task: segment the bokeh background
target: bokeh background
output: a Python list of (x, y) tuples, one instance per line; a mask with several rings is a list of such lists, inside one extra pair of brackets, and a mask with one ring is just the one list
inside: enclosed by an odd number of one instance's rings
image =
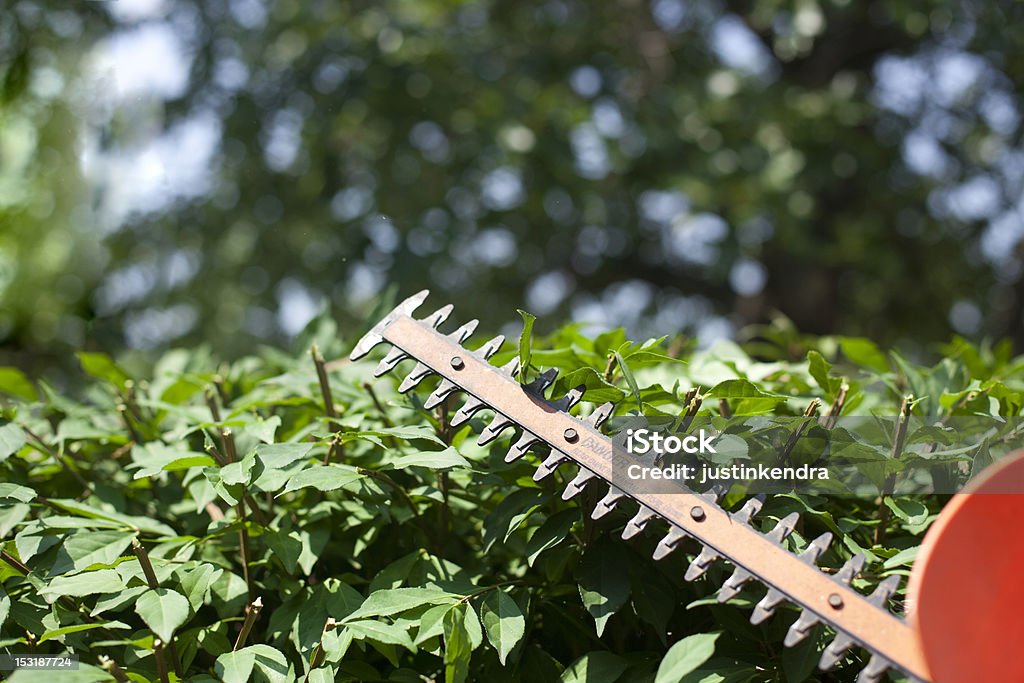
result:
[(404, 295), (424, 287), (495, 330), (513, 323), (517, 306), (541, 316), (541, 331), (573, 318), (592, 328), (623, 325), (636, 337), (684, 332), (705, 343), (784, 316), (802, 331), (870, 336), (884, 344), (921, 346), (956, 335), (1024, 340), (1022, 87), (1024, 83), (1024, 3), (834, 0), (707, 2), (636, 0), (526, 2), (271, 0), (0, 0), (0, 363), (39, 369), (62, 363), (74, 347), (144, 351), (202, 342), (230, 358), (261, 344), (284, 344), (323, 310), (356, 330), (389, 287)]

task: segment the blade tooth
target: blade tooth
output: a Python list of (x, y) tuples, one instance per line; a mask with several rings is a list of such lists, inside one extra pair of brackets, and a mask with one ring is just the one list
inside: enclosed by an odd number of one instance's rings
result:
[(467, 322), (448, 335), (448, 337), (456, 341), (456, 343), (462, 344), (464, 342), (471, 336), (476, 329), (480, 321), (474, 319)]
[(424, 403), (424, 408), (429, 410), (435, 407), (441, 403), (453, 393), (459, 390), (459, 386), (446, 379), (442, 379), (437, 389), (428, 396)]
[(796, 621), (792, 624), (785, 637), (784, 644), (787, 647), (792, 647), (804, 640), (810, 633), (812, 628), (822, 622), (814, 614), (808, 611), (804, 611)]
[(472, 353), (484, 359), (488, 359), (498, 351), (504, 342), (505, 338), (504, 335), (497, 335), (475, 351)]
[(653, 559), (659, 561), (677, 549), (681, 541), (689, 535), (681, 528), (676, 526), (672, 526), (668, 534), (661, 539), (653, 554)]
[(747, 500), (740, 509), (730, 516), (735, 520), (744, 523), (748, 523), (761, 509), (765, 500), (765, 494), (760, 494)]
[(484, 429), (481, 433), (477, 441), (477, 445), (483, 446), (493, 441), (499, 437), (501, 432), (515, 424), (512, 420), (497, 412), (493, 419)]
[(883, 580), (868, 597), (867, 600), (876, 607), (884, 607), (889, 599), (897, 590), (901, 579), (896, 575), (892, 575)]
[(531, 447), (541, 441), (537, 436), (528, 431), (524, 431), (517, 441), (510, 447), (505, 457), (505, 462), (512, 462), (524, 456)]
[(391, 349), (376, 367), (373, 372), (374, 377), (379, 377), (392, 370), (403, 360), (410, 357), (401, 349), (396, 347)]
[(854, 639), (843, 633), (839, 633), (829, 644), (823, 652), (818, 665), (822, 671), (827, 671), (831, 669), (841, 660), (848, 650), (857, 643)]
[(719, 483), (715, 483), (707, 490), (698, 494), (700, 496), (713, 503), (717, 503), (718, 500), (728, 492), (729, 486)]
[(608, 419), (614, 410), (614, 404), (608, 402), (603, 404), (593, 411), (585, 420), (594, 427), (597, 428)]
[(421, 321), (436, 329), (448, 319), (454, 308), (452, 304), (448, 304), (435, 311)]
[(771, 531), (766, 534), (766, 537), (777, 544), (780, 544), (791, 534), (799, 520), (799, 514), (794, 512), (782, 519), (778, 523)]
[(694, 581), (705, 573), (710, 567), (713, 562), (723, 558), (718, 552), (707, 546), (704, 546), (698, 556), (690, 563), (684, 576), (685, 581)]
[(747, 582), (754, 578), (752, 574), (743, 568), (737, 567), (723, 585), (719, 591), (717, 598), (719, 603), (724, 603), (739, 593)]
[(848, 586), (851, 582), (853, 578), (860, 574), (866, 562), (866, 557), (862, 554), (857, 554), (848, 559), (834, 577), (836, 581)]
[(569, 458), (560, 452), (554, 452), (545, 459), (535, 472), (533, 476), (534, 481), (540, 481), (550, 475), (561, 465), (569, 461)]
[(879, 683), (886, 672), (892, 665), (888, 660), (878, 655), (873, 655), (866, 666), (860, 673), (857, 679), (857, 683)]
[(581, 468), (576, 476), (567, 486), (562, 495), (562, 500), (568, 500), (577, 495), (583, 490), (586, 484), (599, 477), (588, 470)]
[(586, 389), (586, 385), (580, 385), (570, 390), (561, 398), (556, 401), (552, 402), (552, 406), (558, 410), (567, 411), (577, 404), (582, 398)]
[(499, 372), (509, 377), (513, 377), (517, 375), (520, 369), (519, 366), (519, 358), (514, 358), (499, 368)]
[(609, 491), (598, 503), (592, 513), (592, 519), (596, 520), (601, 518), (611, 512), (621, 500), (625, 497), (625, 493), (617, 487), (611, 486)]
[(814, 564), (817, 560), (828, 548), (832, 540), (832, 534), (829, 532), (825, 532), (814, 540), (808, 546), (798, 557), (802, 560), (810, 564)]
[(551, 368), (540, 375), (535, 379), (523, 387), (524, 390), (536, 396), (542, 397), (547, 389), (556, 379), (558, 372), (557, 368)]
[(642, 506), (636, 515), (628, 522), (621, 535), (625, 541), (639, 534), (650, 521), (659, 515), (646, 506)]
[(403, 315), (411, 315), (414, 310), (419, 307), (428, 296), (430, 290), (423, 290), (406, 299), (397, 306), (361, 338), (350, 354), (350, 360), (356, 360), (366, 355), (375, 346), (383, 341), (382, 332), (386, 328), (398, 318)]
[(756, 605), (750, 619), (751, 624), (757, 625), (762, 623), (774, 615), (776, 609), (786, 600), (785, 595), (776, 589), (770, 588), (764, 597)]
[(478, 411), (486, 407), (487, 404), (473, 396), (469, 396), (466, 401), (452, 417), (449, 422), (451, 427), (457, 427), (469, 420)]
[(416, 386), (432, 373), (431, 369), (422, 363), (418, 362), (408, 376), (403, 380), (398, 389), (398, 393), (406, 393)]

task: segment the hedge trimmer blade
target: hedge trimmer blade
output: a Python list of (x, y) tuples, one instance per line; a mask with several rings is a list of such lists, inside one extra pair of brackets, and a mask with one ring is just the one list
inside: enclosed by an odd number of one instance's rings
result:
[(909, 609), (908, 620), (919, 636), (921, 648), (935, 683), (957, 683), (968, 680), (989, 681), (1024, 681), (1024, 660), (1018, 651), (1024, 642), (1024, 499), (1024, 451), (1018, 451), (988, 469), (955, 496), (929, 530), (919, 552), (907, 590)]
[(900, 669), (917, 682), (932, 680), (914, 630), (908, 623), (889, 612), (888, 603), (900, 584), (898, 576), (889, 576), (868, 596), (859, 593), (849, 585), (865, 564), (863, 555), (855, 555), (831, 577), (815, 564), (832, 539), (830, 533), (813, 540), (801, 555), (795, 555), (781, 545), (800, 520), (795, 513), (778, 521), (773, 528), (762, 534), (749, 523), (760, 510), (761, 498), (750, 498), (734, 513), (721, 508), (714, 494), (689, 492), (667, 494), (647, 492), (636, 480), (613, 475), (612, 441), (597, 429), (614, 411), (611, 403), (600, 406), (586, 418), (578, 418), (566, 412), (583, 397), (584, 387), (575, 388), (563, 397), (547, 399), (544, 394), (557, 375), (552, 369), (524, 387), (512, 378), (519, 368), (515, 360), (499, 369), (488, 362), (503, 340), (498, 337), (474, 352), (460, 346), (468, 335), (460, 330), (446, 336), (435, 329), (451, 310), (447, 307), (420, 321), (411, 314), (426, 299), (426, 290), (404, 301), (362, 338), (350, 356), (355, 361), (380, 342), (389, 342), (394, 348), (377, 368), (381, 373), (394, 368), (405, 357), (418, 362), (398, 389), (405, 393), (433, 373), (442, 379), (425, 404), (432, 407), (459, 391), (467, 395), (464, 404), (452, 415), (451, 424), (458, 427), (480, 410), (493, 410), (494, 416), (477, 441), (485, 445), (513, 427), (520, 431), (505, 457), (510, 462), (522, 457), (532, 446), (547, 445), (552, 452), (537, 469), (534, 479), (540, 480), (565, 464), (579, 469), (562, 494), (567, 500), (597, 479), (609, 487), (591, 514), (596, 520), (627, 500), (639, 507), (623, 532), (624, 539), (636, 535), (653, 520), (662, 519), (669, 527), (653, 553), (658, 560), (677, 550), (688, 537), (702, 546), (685, 573), (685, 580), (696, 580), (715, 562), (729, 562), (735, 570), (718, 591), (719, 602), (727, 601), (750, 582), (759, 582), (769, 589), (752, 613), (751, 621), (757, 625), (772, 617), (783, 603), (792, 603), (802, 611), (783, 641), (788, 648), (806, 639), (818, 624), (828, 624), (837, 634), (824, 651), (818, 666), (827, 670), (836, 665), (851, 647), (862, 646), (873, 654), (859, 676), (858, 683), (879, 682), (890, 667)]

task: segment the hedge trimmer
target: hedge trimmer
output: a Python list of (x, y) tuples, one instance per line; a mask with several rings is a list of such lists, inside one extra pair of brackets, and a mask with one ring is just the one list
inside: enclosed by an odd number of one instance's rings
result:
[(353, 360), (365, 355), (383, 341), (394, 346), (374, 371), (378, 377), (408, 358), (417, 362), (398, 389), (405, 393), (433, 374), (442, 379), (423, 405), (431, 409), (457, 393), (467, 394), (464, 404), (451, 416), (450, 425), (457, 428), (483, 409), (495, 414), (479, 437), (482, 446), (514, 427), (519, 433), (504, 459), (512, 463), (537, 445), (551, 448), (533, 477), (539, 481), (566, 463), (579, 468), (561, 496), (568, 501), (593, 481), (604, 482), (610, 488), (591, 513), (596, 520), (628, 500), (639, 507), (622, 534), (625, 539), (636, 535), (657, 518), (669, 525), (653, 556), (661, 560), (691, 538), (701, 545), (684, 575), (687, 580), (697, 579), (716, 562), (729, 562), (735, 569), (718, 591), (718, 601), (726, 602), (755, 580), (768, 588), (749, 619), (756, 625), (767, 620), (787, 601), (802, 610), (784, 638), (788, 648), (805, 640), (820, 623), (830, 626), (836, 634), (822, 654), (818, 667), (831, 670), (853, 647), (863, 647), (872, 654), (857, 682), (877, 683), (891, 667), (905, 672), (914, 682), (957, 683), (967, 680), (1024, 682), (1024, 659), (1012, 650), (1024, 643), (1024, 523), (1024, 457), (1008, 458), (974, 480), (946, 509), (928, 533), (911, 576), (907, 600), (913, 611), (903, 620), (889, 610), (889, 601), (899, 587), (899, 576), (888, 576), (867, 596), (850, 586), (867, 562), (862, 554), (855, 555), (831, 575), (815, 564), (832, 539), (828, 532), (810, 542), (798, 556), (782, 546), (799, 522), (797, 512), (783, 518), (764, 534), (749, 524), (761, 507), (761, 497), (748, 498), (735, 512), (723, 509), (714, 493), (656, 493), (614, 474), (613, 442), (598, 429), (613, 413), (613, 404), (603, 404), (583, 419), (568, 413), (584, 396), (581, 386), (552, 401), (544, 397), (556, 376), (552, 369), (525, 386), (517, 383), (518, 358), (499, 368), (488, 362), (504, 341), (500, 335), (473, 352), (461, 346), (476, 328), (475, 320), (446, 335), (438, 331), (453, 310), (449, 305), (418, 321), (411, 315), (427, 296), (426, 290), (402, 302), (361, 339), (350, 355)]

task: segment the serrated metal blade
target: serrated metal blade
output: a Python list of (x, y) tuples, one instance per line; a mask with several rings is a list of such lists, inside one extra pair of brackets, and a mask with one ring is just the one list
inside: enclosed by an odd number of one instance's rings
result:
[(524, 431), (519, 438), (509, 449), (504, 458), (505, 462), (509, 463), (522, 458), (531, 447), (541, 442), (541, 439), (528, 431)]
[(804, 610), (796, 621), (792, 624), (787, 633), (784, 640), (784, 646), (788, 648), (793, 647), (803, 641), (810, 633), (815, 626), (821, 623), (821, 620), (811, 612)]
[(595, 429), (601, 426), (610, 416), (614, 410), (614, 403), (606, 402), (600, 406), (584, 419), (584, 421), (594, 427)]
[(566, 487), (562, 494), (562, 500), (569, 500), (580, 493), (585, 487), (588, 482), (598, 478), (595, 474), (583, 468), (582, 467), (575, 477)]
[(826, 671), (831, 669), (845, 656), (846, 652), (857, 643), (854, 639), (843, 633), (839, 633), (829, 644), (823, 652), (818, 665), (819, 669)]
[(597, 504), (591, 515), (592, 519), (597, 520), (609, 514), (626, 495), (619, 487), (612, 486), (609, 491)]
[(563, 454), (558, 452), (554, 452), (546, 458), (534, 473), (533, 478), (534, 481), (540, 481), (549, 476), (561, 465), (569, 461), (569, 458)]
[(658, 516), (656, 512), (645, 506), (641, 506), (640, 510), (636, 514), (626, 525), (621, 535), (623, 539), (627, 540), (639, 534), (650, 521)]
[(542, 373), (528, 384), (522, 386), (524, 391), (538, 397), (543, 398), (546, 391), (554, 382), (558, 374), (558, 370), (554, 367)]
[(659, 542), (653, 554), (653, 560), (660, 560), (667, 556), (677, 549), (682, 540), (689, 535), (682, 529), (673, 525), (670, 529), (669, 533)]
[(434, 373), (430, 368), (422, 363), (418, 362), (412, 371), (402, 381), (398, 389), (398, 393), (406, 393), (415, 387), (427, 377)]
[(777, 544), (781, 544), (793, 531), (796, 525), (799, 521), (799, 514), (794, 512), (779, 521), (775, 527), (764, 536)]
[(551, 402), (551, 406), (557, 410), (562, 411), (567, 411), (577, 404), (582, 398), (586, 390), (586, 385), (580, 385), (570, 390), (561, 398), (556, 401)]
[(515, 425), (514, 421), (497, 412), (491, 421), (482, 431), (477, 441), (477, 445), (482, 446), (486, 445), (499, 437), (502, 431)]
[(476, 356), (486, 360), (493, 356), (500, 349), (503, 344), (505, 339), (504, 335), (497, 335), (485, 343), (480, 348), (473, 352)]
[(756, 605), (750, 619), (751, 624), (758, 625), (764, 622), (772, 616), (773, 616), (776, 610), (786, 599), (784, 594), (773, 588), (769, 588), (768, 592)]
[(465, 402), (453, 415), (449, 421), (450, 426), (454, 428), (459, 426), (471, 419), (478, 411), (487, 407), (487, 404), (473, 396), (468, 396)]
[(349, 356), (350, 360), (357, 360), (367, 354), (375, 346), (383, 341), (382, 332), (397, 319), (403, 316), (409, 316), (425, 301), (430, 291), (425, 289), (409, 297), (402, 302), (362, 337), (353, 349)]
[(731, 515), (735, 521), (746, 524), (760, 511), (766, 498), (764, 494), (760, 494), (745, 501), (741, 508)]
[(724, 583), (718, 592), (717, 599), (718, 603), (724, 603), (734, 597), (741, 591), (745, 584), (754, 578), (750, 572), (738, 566)]
[(690, 563), (684, 575), (684, 579), (691, 582), (703, 575), (715, 561), (723, 559), (723, 556), (709, 546), (703, 546), (701, 552)]
[(867, 665), (860, 673), (857, 679), (857, 683), (879, 683), (887, 670), (891, 668), (892, 663), (876, 654), (872, 656)]
[(376, 367), (373, 372), (374, 377), (379, 377), (394, 369), (399, 363), (410, 357), (401, 349), (396, 347), (391, 349)]
[(435, 391), (430, 394), (424, 403), (424, 408), (429, 410), (439, 405), (447, 398), (460, 389), (460, 388), (449, 380), (443, 379)]
[(862, 554), (858, 554), (853, 556), (845, 562), (841, 569), (835, 575), (834, 579), (841, 584), (849, 586), (853, 578), (859, 575), (866, 563), (866, 557)]

